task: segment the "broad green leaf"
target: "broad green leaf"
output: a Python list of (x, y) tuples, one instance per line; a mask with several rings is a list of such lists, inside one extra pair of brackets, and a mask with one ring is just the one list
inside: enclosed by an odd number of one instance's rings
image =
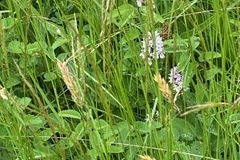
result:
[(54, 50), (60, 46), (64, 44), (69, 42), (69, 40), (65, 38), (61, 37), (57, 38), (57, 39), (52, 45), (52, 49)]
[(102, 131), (100, 130), (105, 130), (111, 126), (104, 120), (102, 119), (96, 119), (93, 121), (94, 125), (98, 128), (95, 129)]
[(120, 40), (120, 42), (122, 45), (128, 42), (129, 41), (133, 40), (139, 37), (140, 35), (140, 33), (138, 29), (132, 28), (134, 29), (131, 29), (125, 33), (123, 38)]
[(152, 129), (157, 129), (163, 126), (162, 125), (160, 122), (153, 121), (152, 123), (151, 121)]
[(146, 67), (142, 66), (143, 67), (137, 68), (137, 71), (136, 76), (138, 77), (145, 76), (147, 71)]
[(221, 70), (219, 68), (215, 67), (211, 68), (210, 69), (206, 71), (207, 76), (207, 80), (210, 80), (214, 78), (216, 74), (221, 73)]
[(97, 157), (101, 155), (100, 154), (97, 149), (90, 149), (92, 150), (88, 150), (87, 153), (91, 158), (91, 159), (96, 160), (99, 158)]
[(49, 72), (44, 74), (44, 79), (45, 77), (44, 81), (51, 81), (56, 79), (57, 77), (57, 75), (53, 72)]
[(208, 128), (206, 129), (208, 132), (217, 136), (219, 136), (219, 134), (217, 126), (218, 125), (214, 120), (213, 123), (206, 127)]
[(117, 146), (111, 145), (109, 146), (108, 147), (108, 153), (120, 153), (124, 152), (124, 148), (121, 146), (119, 146), (115, 145)]
[(114, 131), (110, 126), (106, 128), (103, 130), (103, 138), (110, 142), (110, 141), (114, 141), (114, 139), (113, 139), (116, 134), (117, 136), (118, 132), (117, 130)]
[(69, 54), (70, 53), (62, 53), (58, 55), (57, 58), (58, 60), (63, 61), (66, 59)]
[[(124, 59), (127, 59), (132, 58), (137, 56), (135, 52), (134, 54), (134, 52), (130, 50), (126, 52), (124, 56)], [(128, 68), (125, 64), (126, 68), (125, 66), (126, 70)], [(129, 67), (131, 64), (130, 62)], [(135, 60), (135, 59), (136, 58), (132, 59)], [(128, 62), (128, 61), (127, 60), (127, 62)]]
[[(114, 9), (111, 16), (113, 17), (111, 18), (122, 17), (124, 15), (128, 15), (134, 11), (134, 7), (132, 5), (128, 4), (124, 4), (120, 6), (116, 9)], [(126, 18), (125, 16), (124, 18)]]
[(190, 145), (190, 149), (191, 153), (198, 155), (201, 155), (203, 152), (203, 146), (199, 141), (195, 141)]
[(43, 127), (44, 127), (44, 125), (48, 122), (41, 116), (36, 116), (28, 114), (29, 115), (26, 115), (25, 119), (26, 125), (30, 127), (32, 130), (36, 131)]
[(118, 134), (118, 139), (121, 141), (119, 142), (126, 143), (127, 139), (128, 141), (129, 135), (130, 137), (133, 130), (132, 126), (129, 124), (127, 123), (129, 122), (122, 122), (124, 123), (121, 122), (120, 122), (123, 126), (119, 128), (120, 130)]
[(206, 132), (208, 132), (214, 135), (219, 136), (218, 126), (220, 124), (215, 121), (215, 116), (214, 114), (210, 115), (209, 114), (206, 122), (206, 118), (203, 117), (206, 115), (201, 114), (197, 114), (197, 116), (196, 116), (201, 123), (204, 124), (206, 125), (204, 126), (207, 126), (202, 129)]
[[(185, 143), (180, 141), (174, 140), (171, 142), (173, 147), (172, 149), (178, 151), (179, 151), (180, 154), (177, 155), (182, 158), (179, 159), (184, 160), (189, 160), (189, 155), (183, 154), (180, 153), (183, 152), (185, 153), (189, 151), (189, 146), (185, 144), (187, 143)], [(167, 147), (167, 143), (168, 143), (167, 141), (164, 145)], [(167, 155), (166, 158), (164, 159), (167, 159)]]
[(13, 40), (15, 41), (11, 41), (8, 45), (8, 52), (13, 53), (22, 53), (24, 50), (24, 43), (19, 41)]
[(31, 98), (27, 97), (24, 97), (19, 100), (18, 101), (18, 102), (21, 106), (25, 108), (25, 107), (29, 105), (31, 101)]
[(157, 131), (158, 136), (158, 140), (162, 142), (165, 142), (169, 140), (165, 138), (168, 137), (170, 137), (176, 140), (178, 140), (180, 136), (179, 132), (178, 131), (173, 129), (171, 132), (169, 128), (163, 128), (159, 131)]
[(81, 114), (75, 110), (68, 109), (70, 110), (63, 110), (58, 113), (59, 116), (61, 117), (72, 118), (77, 119), (81, 119)]
[(130, 21), (134, 16), (134, 12), (135, 8), (132, 5), (128, 4), (124, 4), (120, 6), (116, 9), (114, 9), (111, 15), (111, 16), (108, 17), (108, 24), (111, 20), (112, 21), (117, 25), (122, 27)]
[(183, 53), (179, 56), (179, 61), (177, 61), (178, 65), (178, 71), (184, 71), (184, 74), (186, 69), (188, 66), (189, 68), (190, 60), (191, 54), (190, 56), (189, 52), (185, 52)]
[(45, 53), (48, 57), (49, 58), (53, 61), (55, 62), (56, 58), (54, 50), (51, 48), (47, 48), (49, 49), (45, 50)]
[(141, 133), (147, 133), (151, 131), (151, 128), (150, 128), (148, 123), (146, 122), (136, 122), (135, 129), (139, 131)]
[(86, 127), (87, 127), (85, 123), (83, 122), (80, 123), (76, 126), (74, 131), (71, 135), (72, 138), (74, 139), (78, 139), (83, 138), (81, 137), (85, 135), (87, 131)]
[(185, 53), (189, 53), (188, 39), (182, 39), (182, 38), (178, 36), (174, 36), (174, 37), (175, 38), (164, 41), (165, 48), (164, 49), (166, 53), (178, 53), (180, 54)]
[[(123, 74), (127, 74), (130, 72), (128, 71), (132, 69), (131, 65), (133, 63), (128, 59), (123, 59), (125, 60), (122, 62), (122, 66), (121, 64)], [(126, 53), (124, 57), (125, 58), (125, 56), (128, 56), (129, 59), (132, 55), (133, 57), (137, 55), (134, 55), (134, 53), (130, 51), (129, 51), (127, 52)]]
[(230, 124), (235, 124), (240, 122), (240, 113), (235, 113), (237, 114), (233, 114), (229, 116), (229, 118), (224, 122), (227, 124), (232, 123)]
[[(160, 14), (153, 12), (153, 18), (155, 23), (160, 22), (158, 23), (163, 23), (164, 21), (164, 20)], [(146, 13), (148, 12), (148, 9), (144, 6), (140, 8), (140, 10), (141, 14), (145, 17), (150, 14)]]
[(41, 139), (41, 140), (46, 141), (50, 139), (53, 135), (52, 130), (50, 128), (46, 128), (45, 130), (39, 132), (39, 134), (38, 134)]
[(46, 29), (53, 35), (59, 35), (64, 36), (65, 35), (65, 31), (64, 28), (54, 23), (48, 21), (44, 21), (44, 22), (46, 25)]
[(160, 14), (154, 12), (153, 15), (153, 16), (155, 23), (160, 22), (158, 23), (163, 23), (164, 21), (164, 20)]
[(135, 129), (139, 131), (141, 133), (147, 133), (154, 129), (159, 128), (162, 126), (159, 122), (142, 122), (138, 121), (137, 123), (136, 121)]
[[(126, 150), (126, 160), (132, 160), (136, 158), (137, 157), (137, 153), (139, 153), (139, 148), (133, 145), (129, 145), (127, 149)], [(128, 144), (138, 144), (139, 143), (137, 139), (136, 138), (136, 137), (129, 139), (129, 141), (125, 143)]]
[(187, 140), (190, 141), (194, 139), (192, 138), (194, 138), (196, 134), (195, 129), (192, 125), (192, 124), (187, 121), (183, 119), (177, 118), (175, 118), (174, 120), (173, 118), (172, 125), (173, 130), (178, 132), (181, 139)]
[[(34, 159), (44, 159), (46, 157), (58, 157), (58, 155), (51, 149), (49, 148), (51, 147), (45, 146), (44, 145), (44, 149), (42, 149), (43, 147), (39, 147), (38, 151), (37, 149), (33, 149), (33, 155)], [(51, 158), (52, 160), (56, 160), (57, 159)], [(43, 145), (41, 144), (39, 144), (39, 146)]]
[(89, 139), (91, 147), (93, 150), (92, 149), (91, 153), (94, 154), (89, 156), (94, 156), (94, 157), (99, 155), (99, 153), (104, 152), (106, 152), (104, 145), (103, 147), (103, 142), (99, 134), (99, 132), (95, 131), (94, 131), (90, 133)]
[(27, 45), (27, 50), (28, 54), (33, 54), (37, 52), (41, 51), (47, 48), (47, 44), (44, 42), (39, 41), (37, 42), (31, 43)]
[(16, 20), (17, 22), (17, 18), (7, 17), (8, 18), (4, 18), (0, 21), (3, 21), (1, 22), (2, 24), (4, 29), (10, 29), (14, 24)]
[(10, 88), (17, 85), (21, 83), (20, 79), (18, 78), (20, 77), (13, 75), (15, 76), (11, 76), (8, 80), (7, 78), (5, 85), (6, 88)]
[(113, 130), (111, 126), (104, 120), (100, 119), (95, 120), (93, 121), (94, 125), (94, 128), (101, 134), (103, 134), (103, 139), (107, 139), (107, 141), (112, 142), (114, 141), (114, 139), (113, 135), (116, 134)]
[(202, 53), (199, 57), (199, 61), (202, 62), (204, 62), (204, 60), (209, 61), (216, 58), (220, 58), (221, 56), (221, 54), (217, 52), (204, 52), (206, 53)]
[[(126, 137), (126, 133), (127, 135), (129, 130), (130, 132), (130, 129), (129, 124), (125, 121), (123, 122), (121, 122), (116, 124), (112, 126), (108, 125), (103, 131), (104, 131), (104, 139), (110, 139), (108, 138), (113, 137), (115, 136), (116, 138), (116, 135), (123, 134), (120, 136)], [(124, 133), (121, 132), (124, 130)]]
[(199, 40), (201, 39), (199, 37), (191, 36), (190, 39), (191, 44), (192, 48), (192, 50), (194, 50), (199, 46), (200, 42)]
[[(52, 111), (55, 113), (50, 113), (49, 116), (54, 123), (60, 126), (66, 131), (72, 131), (72, 130), (68, 122), (68, 121), (65, 120), (60, 116), (55, 112), (57, 111)], [(48, 106), (47, 106), (47, 107), (51, 108)], [(50, 106), (53, 107), (55, 106)]]
[(73, 146), (74, 145), (71, 139), (67, 138), (60, 138), (60, 140), (58, 144), (62, 147), (60, 148), (67, 149)]

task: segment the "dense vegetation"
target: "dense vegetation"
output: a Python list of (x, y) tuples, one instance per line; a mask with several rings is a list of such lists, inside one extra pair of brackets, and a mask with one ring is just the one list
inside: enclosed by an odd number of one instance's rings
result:
[(93, 159), (110, 160), (114, 159), (171, 160), (230, 159), (235, 160), (240, 159), (239, 145), (240, 119), (239, 107), (240, 101), (240, 2), (232, 0), (154, 0), (101, 0), (7, 0), (0, 2), (0, 132), (0, 159), (45, 159), (53, 160), (64, 159)]

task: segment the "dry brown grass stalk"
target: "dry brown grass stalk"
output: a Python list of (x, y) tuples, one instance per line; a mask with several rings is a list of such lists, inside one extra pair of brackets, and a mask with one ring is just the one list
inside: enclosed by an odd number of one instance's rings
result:
[[(55, 127), (56, 127), (54, 123), (53, 125), (53, 122), (47, 113), (45, 109), (44, 103), (41, 100), (41, 99), (38, 94), (35, 90), (31, 84), (26, 78), (22, 72), (16, 61), (14, 61), (15, 64), (19, 72), (20, 76), (21, 76), (23, 81), (29, 89), (34, 97), (35, 97), (41, 110), (41, 113), (45, 118), (47, 120), (52, 132), (54, 136), (54, 138), (57, 144), (59, 140), (58, 139), (55, 131)], [(62, 150), (62, 148), (58, 148), (61, 150)]]
[(76, 84), (72, 75), (71, 75), (67, 66), (68, 61), (64, 62), (58, 61), (57, 64), (62, 74), (62, 79), (63, 77), (64, 82), (69, 90), (71, 94), (73, 100), (78, 106), (82, 107), (82, 98), (79, 90)]
[(44, 104), (38, 94), (35, 90), (31, 83), (28, 81), (22, 72), (16, 61), (14, 61), (15, 64), (22, 79), (24, 83), (28, 87), (30, 91), (37, 101), (39, 106), (40, 106), (41, 110), (42, 113), (46, 113), (44, 106)]
[(140, 159), (141, 160), (157, 160), (154, 158), (149, 157), (151, 156), (145, 155), (139, 155)]

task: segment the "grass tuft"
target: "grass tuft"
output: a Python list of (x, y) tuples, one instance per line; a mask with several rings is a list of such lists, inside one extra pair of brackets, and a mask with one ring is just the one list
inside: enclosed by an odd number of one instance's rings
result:
[(240, 159), (239, 145), (240, 137), (240, 115), (239, 111), (240, 99), (240, 49), (239, 24), (240, 12), (239, 2), (232, 1), (208, 0), (203, 1), (135, 0), (130, 1), (124, 0), (113, 1), (105, 0), (59, 0), (49, 1), (9, 0), (0, 2), (0, 146), (0, 159), (48, 159), (54, 160), (65, 159), (72, 160), (76, 159), (109, 160), (115, 159), (142, 160), (164, 159), (171, 160), (208, 159), (215, 160), (219, 159), (230, 160)]

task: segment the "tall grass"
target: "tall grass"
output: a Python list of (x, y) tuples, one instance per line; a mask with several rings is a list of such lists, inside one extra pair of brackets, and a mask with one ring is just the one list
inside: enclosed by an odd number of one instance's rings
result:
[[(239, 3), (232, 1), (155, 1), (147, 0), (140, 8), (135, 1), (121, 0), (117, 1), (75, 0), (50, 1), (9, 0), (0, 3), (0, 41), (1, 45), (0, 56), (0, 100), (1, 104), (0, 139), (0, 159), (132, 159), (227, 159), (239, 159), (239, 99), (240, 95), (239, 26)], [(157, 31), (164, 39), (164, 59), (154, 59), (150, 66), (147, 58), (143, 59), (140, 55), (144, 48), (151, 43), (149, 39), (145, 42), (146, 46), (141, 42), (151, 34), (153, 43), (157, 43), (157, 35), (152, 35)], [(170, 81), (171, 69), (176, 65), (183, 78), (183, 88), (176, 92), (173, 85)], [(145, 56), (150, 52), (157, 52), (157, 47), (146, 51)]]

